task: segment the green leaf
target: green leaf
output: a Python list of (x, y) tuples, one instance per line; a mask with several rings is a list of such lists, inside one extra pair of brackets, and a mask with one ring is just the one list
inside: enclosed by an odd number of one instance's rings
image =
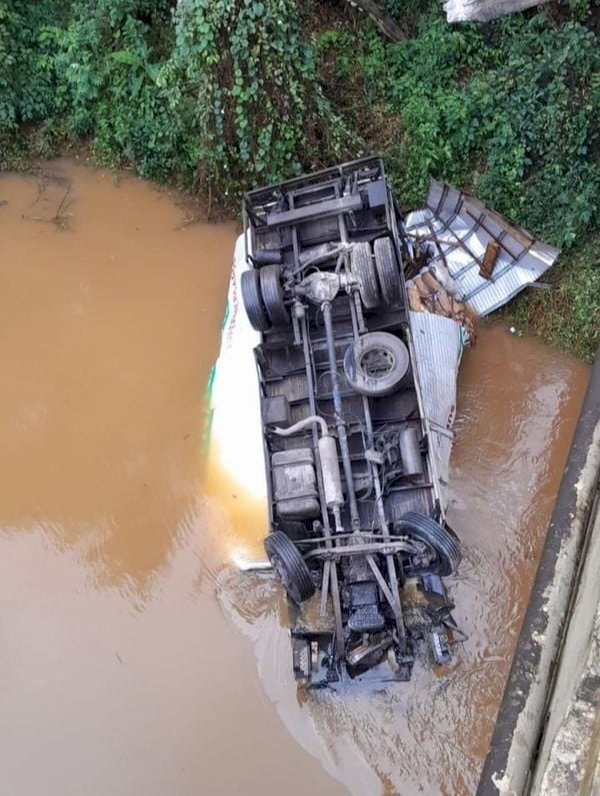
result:
[(134, 66), (138, 66), (141, 62), (140, 56), (128, 49), (122, 49), (114, 52), (110, 54), (110, 58), (117, 63), (119, 63)]

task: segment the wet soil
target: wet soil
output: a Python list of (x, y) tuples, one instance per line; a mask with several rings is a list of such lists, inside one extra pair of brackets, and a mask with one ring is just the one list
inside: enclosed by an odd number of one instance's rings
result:
[(0, 398), (0, 759), (4, 792), (17, 796), (165, 796), (252, 794), (472, 794), (492, 727), (587, 378), (587, 368), (531, 340), (512, 337), (501, 329), (484, 329), (476, 348), (466, 353), (460, 379), (449, 518), (464, 542), (465, 558), (457, 578), (450, 583), (458, 622), (469, 636), (445, 671), (417, 666), (412, 682), (384, 690), (298, 696), (290, 672), (286, 606), (272, 578), (235, 571), (230, 558), (237, 549), (255, 546), (264, 533), (264, 511), (225, 482), (201, 480), (205, 390), (210, 366), (216, 355), (236, 229), (233, 225), (190, 224), (176, 197), (140, 181), (61, 161), (48, 165), (52, 178), (0, 176), (0, 282), (4, 305), (0, 321), (0, 355), (5, 373)]

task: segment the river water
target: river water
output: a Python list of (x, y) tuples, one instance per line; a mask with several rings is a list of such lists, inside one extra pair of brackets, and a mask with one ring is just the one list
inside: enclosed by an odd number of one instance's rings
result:
[(0, 399), (0, 764), (3, 793), (18, 796), (178, 796), (276, 795), (470, 794), (475, 788), (588, 376), (588, 368), (529, 339), (513, 337), (501, 328), (483, 329), (476, 347), (466, 353), (460, 377), (449, 520), (464, 542), (464, 562), (450, 586), (459, 624), (470, 635), (445, 671), (415, 670), (412, 681), (387, 690), (306, 696), (297, 693), (291, 676), (285, 602), (272, 578), (238, 572), (230, 563), (235, 549), (255, 546), (264, 533), (264, 512), (223, 480), (202, 478), (204, 396), (210, 365), (216, 356), (236, 227), (199, 223), (177, 196), (125, 175), (117, 177), (63, 159), (33, 176), (0, 176), (0, 354), (4, 375)]

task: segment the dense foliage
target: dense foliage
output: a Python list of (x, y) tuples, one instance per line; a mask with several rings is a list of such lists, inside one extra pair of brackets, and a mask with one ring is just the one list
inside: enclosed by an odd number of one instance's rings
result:
[[(568, 6), (545, 6), (486, 25), (447, 25), (439, 0), (387, 0), (409, 37), (398, 43), (385, 41), (366, 17), (337, 0), (203, 0), (0, 0), (0, 157), (5, 168), (28, 156), (50, 155), (69, 142), (87, 146), (96, 161), (135, 168), (141, 175), (179, 184), (210, 195), (212, 200), (235, 206), (241, 189), (366, 152), (381, 151), (404, 206), (413, 206), (423, 201), (431, 175), (465, 188), (539, 236), (567, 248), (589, 238), (586, 249), (596, 269), (600, 222), (600, 50), (594, 30), (598, 9), (590, 11), (589, 0), (568, 0)], [(569, 347), (588, 354), (600, 322), (598, 282), (589, 260), (573, 257), (583, 348), (567, 341)], [(538, 296), (531, 302), (539, 316), (548, 299)]]
[(316, 78), (312, 53), (301, 37), (295, 2), (289, 0), (180, 0), (176, 4), (163, 0), (49, 0), (29, 4), (0, 0), (0, 140), (6, 149), (22, 123), (38, 122), (33, 144), (43, 152), (58, 139), (90, 141), (96, 155), (107, 162), (132, 164), (142, 175), (202, 188), (214, 186), (222, 196), (258, 181), (268, 181), (320, 164), (323, 157), (337, 157), (344, 127), (323, 96)]
[(342, 109), (347, 122), (362, 131), (369, 149), (381, 149), (401, 200), (408, 208), (422, 202), (431, 176), (462, 187), (541, 238), (564, 248), (558, 264), (547, 274), (553, 290), (525, 292), (504, 311), (512, 324), (538, 332), (549, 342), (590, 360), (600, 342), (600, 49), (594, 28), (598, 17), (585, 0), (573, 0), (571, 8), (543, 7), (528, 14), (515, 14), (487, 25), (448, 26), (437, 3), (429, 12), (414, 0), (399, 3), (390, 0), (389, 7), (403, 14), (413, 36), (397, 44), (384, 41), (369, 23), (350, 29), (347, 25), (331, 27), (316, 36), (315, 47), (321, 72), (326, 76), (326, 93), (335, 107)]
[[(600, 49), (595, 35), (584, 25), (570, 20), (556, 27), (544, 10), (531, 17), (513, 15), (488, 26), (470, 25), (452, 28), (437, 14), (422, 17), (416, 37), (397, 44), (387, 44), (371, 28), (351, 34), (345, 29), (321, 34), (316, 47), (334, 79), (332, 97), (339, 94), (338, 82), (354, 78), (356, 124), (360, 125), (365, 108), (380, 102), (384, 118), (398, 119), (394, 139), (386, 143), (386, 152), (405, 202), (411, 206), (422, 200), (431, 175), (467, 188), (504, 214), (561, 245), (572, 243), (581, 232), (600, 223), (600, 165), (598, 159), (600, 123)], [(353, 77), (356, 60), (360, 65), (360, 83)]]

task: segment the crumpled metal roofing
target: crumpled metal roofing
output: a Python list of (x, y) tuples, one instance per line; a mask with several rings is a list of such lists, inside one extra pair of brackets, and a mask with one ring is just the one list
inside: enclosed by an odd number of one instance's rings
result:
[[(442, 182), (432, 180), (425, 208), (408, 214), (405, 221), (405, 231), (413, 240), (428, 248), (431, 264), (440, 263), (445, 266), (457, 284), (462, 297), (478, 315), (486, 315), (503, 305), (529, 284), (536, 281), (554, 262), (560, 250), (535, 240), (527, 232), (510, 224), (503, 217), (487, 208), (477, 200)], [(479, 272), (488, 244), (495, 241), (500, 246), (490, 280), (485, 278)]]
[(452, 319), (426, 312), (416, 312), (411, 311), (409, 315), (424, 414), (429, 433), (429, 447), (435, 469), (435, 475), (439, 488), (443, 511), (447, 509), (449, 497), (448, 491), (450, 454), (454, 437), (452, 427), (456, 411), (458, 370), (464, 345), (463, 332), (459, 323)]

